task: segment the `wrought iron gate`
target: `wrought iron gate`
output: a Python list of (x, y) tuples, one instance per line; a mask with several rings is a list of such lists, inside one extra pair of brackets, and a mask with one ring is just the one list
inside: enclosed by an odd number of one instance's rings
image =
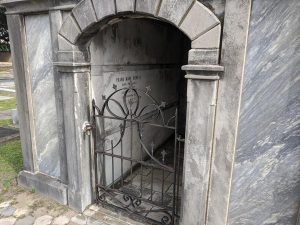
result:
[(103, 105), (100, 109), (93, 100), (93, 133), (96, 171), (95, 174), (97, 203), (126, 211), (131, 216), (142, 218), (153, 224), (172, 225), (176, 224), (179, 219), (181, 182), (182, 160), (184, 140), (178, 135), (177, 126), (177, 108), (176, 103), (170, 104), (163, 102), (160, 103), (150, 95), (151, 90), (149, 86), (144, 90), (134, 88), (132, 84), (127, 88), (118, 89), (114, 84), (115, 91), (107, 97), (103, 96)]

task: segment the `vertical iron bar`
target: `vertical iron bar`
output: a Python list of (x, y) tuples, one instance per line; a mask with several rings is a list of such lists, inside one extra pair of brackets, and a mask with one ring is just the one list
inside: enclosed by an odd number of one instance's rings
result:
[[(131, 114), (130, 127), (130, 156), (131, 160), (133, 157), (133, 152), (132, 148), (133, 144), (133, 129), (132, 120), (132, 116)], [(130, 162), (130, 170), (131, 184), (133, 184), (133, 176), (132, 178), (133, 171), (133, 167), (132, 169), (133, 165), (132, 160)]]
[(178, 112), (176, 107), (175, 116), (175, 129), (174, 152), (174, 160), (173, 164), (174, 168), (174, 173), (173, 190), (173, 201), (172, 218), (172, 224), (175, 224), (175, 220), (176, 200), (176, 194), (177, 172), (178, 174), (176, 161), (177, 155), (177, 136), (178, 120)]
[(95, 152), (97, 147), (96, 140), (97, 140), (96, 136), (97, 138), (96, 120), (95, 113), (95, 101), (93, 98), (92, 103), (92, 136), (94, 152), (94, 168), (95, 184), (95, 188), (96, 200), (99, 196), (99, 191), (97, 186), (98, 184), (98, 154)]
[[(141, 198), (143, 195), (143, 166), (141, 163), (141, 178), (140, 183), (141, 181), (140, 185), (141, 193)], [(143, 161), (142, 150), (142, 144), (141, 146), (140, 157), (140, 161)]]
[(181, 146), (181, 136), (179, 136), (178, 145), (178, 149), (177, 164), (177, 168), (178, 172), (177, 175), (176, 194), (177, 195), (176, 202), (176, 213), (178, 216), (179, 206), (179, 193), (180, 179), (181, 181), (180, 177), (181, 173), (180, 175), (180, 167), (181, 169), (180, 165), (181, 161), (180, 162)]
[(115, 184), (114, 173), (114, 153), (113, 140), (111, 140), (111, 144), (112, 156), (112, 186), (113, 190), (115, 186), (114, 182)]
[(153, 175), (154, 170), (152, 166), (151, 168), (151, 202), (153, 199), (153, 177), (154, 173)]
[(124, 167), (123, 169), (124, 165), (123, 152), (123, 139), (121, 139), (121, 144), (120, 142), (121, 146), (121, 184), (123, 187), (124, 183)]
[(162, 167), (162, 204), (164, 204), (164, 185), (165, 179), (164, 181), (165, 177), (165, 171)]

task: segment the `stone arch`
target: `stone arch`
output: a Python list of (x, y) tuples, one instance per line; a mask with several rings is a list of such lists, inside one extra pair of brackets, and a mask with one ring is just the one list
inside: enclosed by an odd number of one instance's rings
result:
[(76, 46), (84, 44), (101, 28), (123, 16), (130, 17), (134, 17), (138, 16), (161, 20), (172, 24), (175, 26), (188, 36), (192, 43), (192, 48), (219, 48), (221, 29), (220, 21), (209, 9), (199, 2), (195, 0), (113, 0), (83, 0), (75, 6), (69, 16), (65, 19), (59, 32), (60, 37), (71, 44)]

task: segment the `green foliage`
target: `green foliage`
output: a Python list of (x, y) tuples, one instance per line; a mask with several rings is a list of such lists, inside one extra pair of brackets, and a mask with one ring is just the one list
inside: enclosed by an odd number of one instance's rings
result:
[(5, 120), (0, 120), (0, 127), (12, 127), (13, 126), (13, 122), (12, 119), (7, 119)]
[(3, 111), (11, 109), (15, 109), (16, 107), (16, 98), (11, 98), (11, 99), (0, 101), (0, 112)]
[(1, 7), (0, 8), (0, 52), (6, 51), (10, 51), (9, 39), (9, 35), (8, 30), (7, 21), (5, 13), (5, 8)]
[(8, 190), (14, 185), (16, 178), (17, 174), (23, 169), (23, 162), (20, 139), (16, 141), (9, 142), (6, 144), (1, 144), (0, 149), (0, 187), (1, 185), (4, 191)]

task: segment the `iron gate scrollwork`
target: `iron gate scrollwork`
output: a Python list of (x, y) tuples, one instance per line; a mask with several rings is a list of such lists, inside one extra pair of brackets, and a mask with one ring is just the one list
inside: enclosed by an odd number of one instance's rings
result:
[(182, 162), (184, 139), (179, 136), (177, 128), (177, 107), (176, 103), (167, 104), (166, 102), (158, 102), (155, 98), (150, 95), (151, 88), (146, 86), (145, 90), (134, 88), (131, 82), (129, 87), (118, 89), (116, 85), (113, 86), (114, 90), (108, 97), (103, 96), (103, 105), (100, 109), (93, 100), (93, 109), (92, 116), (95, 159), (96, 201), (100, 204), (124, 210), (130, 215), (135, 215), (146, 220), (152, 224), (173, 225), (177, 223), (179, 214)]

